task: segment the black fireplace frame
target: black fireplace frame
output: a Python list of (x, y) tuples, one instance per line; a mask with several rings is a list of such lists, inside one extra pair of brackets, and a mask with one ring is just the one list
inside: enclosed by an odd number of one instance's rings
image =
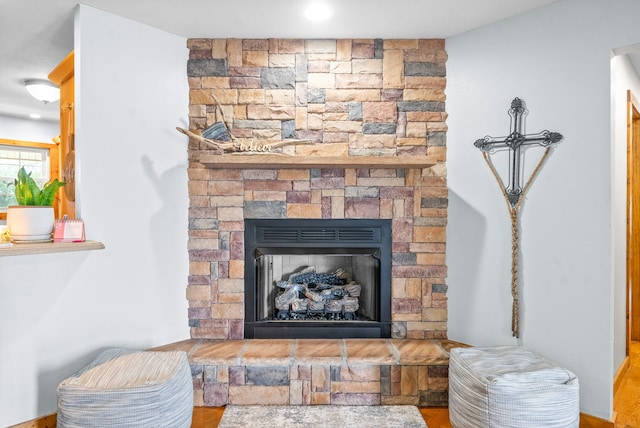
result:
[[(244, 245), (245, 249), (245, 309), (244, 332), (245, 338), (391, 338), (391, 265), (392, 253), (391, 220), (387, 219), (245, 219)], [(374, 249), (380, 264), (379, 321), (333, 321), (329, 322), (266, 320), (258, 320), (256, 302), (256, 277), (255, 256), (263, 248), (275, 249), (282, 248), (298, 248), (303, 251), (310, 248), (329, 249), (343, 248), (348, 249)]]

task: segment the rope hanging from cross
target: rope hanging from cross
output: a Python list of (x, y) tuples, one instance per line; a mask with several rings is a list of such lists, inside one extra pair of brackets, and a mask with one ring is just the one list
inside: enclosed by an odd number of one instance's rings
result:
[[(518, 218), (522, 202), (526, 193), (550, 152), (552, 144), (559, 142), (563, 137), (560, 133), (545, 130), (535, 134), (524, 134), (523, 116), (526, 112), (524, 101), (515, 97), (508, 112), (511, 118), (510, 132), (508, 136), (495, 138), (489, 136), (476, 140), (474, 145), (481, 150), (486, 162), (497, 181), (507, 204), (511, 220), (512, 242), (511, 292), (513, 300), (512, 307), (512, 335), (519, 339), (520, 333), (519, 319), (520, 321), (518, 287), (519, 237)], [(538, 145), (546, 148), (544, 152), (524, 186), (522, 184), (523, 175), (521, 170), (522, 165), (521, 152), (524, 146)], [(500, 149), (509, 149), (509, 172), (508, 181), (502, 181), (489, 155)]]

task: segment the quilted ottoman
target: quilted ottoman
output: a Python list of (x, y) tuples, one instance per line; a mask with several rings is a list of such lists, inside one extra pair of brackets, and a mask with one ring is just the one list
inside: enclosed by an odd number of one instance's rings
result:
[(153, 427), (190, 428), (193, 411), (193, 387), (190, 366), (185, 352), (137, 352), (121, 349), (110, 349), (100, 354), (93, 362), (62, 382), (58, 387), (58, 399), (57, 426), (62, 428), (69, 427)]
[(451, 424), (455, 428), (473, 428), (484, 427), (488, 428), (579, 427), (579, 385), (577, 377), (570, 371), (559, 367), (523, 347), (509, 346), (456, 348), (450, 351), (449, 380), (449, 407)]

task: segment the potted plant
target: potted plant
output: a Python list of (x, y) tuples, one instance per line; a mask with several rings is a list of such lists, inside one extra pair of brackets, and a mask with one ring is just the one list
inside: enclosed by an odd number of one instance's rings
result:
[(64, 186), (65, 182), (60, 182), (57, 178), (45, 184), (42, 190), (31, 176), (22, 166), (14, 182), (14, 191), (18, 205), (7, 207), (7, 224), (13, 241), (33, 241), (50, 240), (54, 225), (54, 215), (53, 204), (56, 193), (60, 187)]

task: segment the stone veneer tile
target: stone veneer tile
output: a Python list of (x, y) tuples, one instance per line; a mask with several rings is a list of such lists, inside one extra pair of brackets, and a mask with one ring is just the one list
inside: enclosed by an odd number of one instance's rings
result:
[(418, 368), (418, 389), (421, 390), (428, 390), (429, 388), (429, 366), (417, 366)]
[(413, 396), (418, 394), (418, 366), (401, 366), (401, 395), (406, 396)]
[(228, 404), (237, 405), (285, 405), (289, 404), (289, 386), (271, 386), (249, 385), (243, 386), (229, 386)]
[(244, 351), (242, 358), (242, 363), (246, 365), (264, 366), (283, 365), (289, 365), (291, 360), (293, 341), (284, 339), (280, 340), (276, 339), (251, 339)]
[(430, 378), (448, 378), (449, 373), (449, 369), (448, 364), (446, 365), (432, 365), (428, 366), (428, 375), (426, 375)]
[(382, 365), (397, 364), (397, 360), (392, 350), (389, 346), (387, 341), (382, 341), (378, 339), (344, 339), (347, 356), (347, 364), (377, 364)]
[(245, 385), (246, 375), (246, 371), (244, 366), (233, 366), (229, 368), (228, 373), (229, 379), (228, 383), (234, 386), (238, 386)]
[(342, 349), (341, 341), (328, 339), (297, 339), (295, 349), (294, 358), (297, 363), (304, 364), (339, 365), (343, 363), (344, 356)]
[(198, 389), (194, 388), (194, 407), (201, 407), (205, 406), (204, 397), (204, 389)]
[(246, 366), (246, 384), (249, 385), (276, 386), (288, 386), (290, 381), (289, 374), (289, 366), (262, 366), (258, 367), (254, 366)]
[(303, 391), (303, 381), (301, 380), (291, 379), (289, 387), (289, 405), (303, 405), (303, 400), (304, 396)]
[(228, 404), (229, 388), (229, 384), (215, 383), (205, 384), (204, 387), (203, 401), (205, 406), (214, 407), (219, 407)]
[(391, 395), (391, 367), (384, 365), (380, 367), (380, 381), (381, 395), (386, 396)]
[(374, 50), (375, 46), (374, 44), (374, 40), (365, 40), (362, 39), (358, 40), (354, 40), (352, 44), (352, 58), (374, 58)]
[(331, 393), (330, 397), (331, 405), (363, 405), (367, 406), (380, 405), (381, 399), (380, 394), (376, 393)]
[(390, 369), (390, 375), (389, 373), (390, 380), (392, 384), (399, 384), (401, 380), (401, 367), (396, 365), (397, 366), (391, 366)]
[(310, 404), (313, 405), (327, 405), (331, 404), (331, 396), (330, 392), (315, 392), (311, 391), (311, 397)]
[(288, 204), (287, 209), (287, 218), (322, 218), (322, 206), (318, 204)]
[(204, 382), (204, 365), (192, 364), (190, 365), (192, 379), (194, 383), (194, 387), (198, 387), (198, 388), (202, 387), (202, 383)]
[(339, 366), (331, 366), (330, 369), (330, 373), (331, 381), (334, 382), (338, 381), (340, 380), (341, 372), (341, 367)]
[(392, 366), (390, 369), (390, 394), (388, 395), (395, 396), (401, 396), (401, 366)]
[(389, 367), (387, 366), (380, 366), (375, 363), (356, 365), (349, 365), (341, 367), (337, 367), (339, 370), (336, 381), (345, 381), (356, 382), (380, 380), (382, 375), (381, 371), (381, 367)]
[(415, 405), (415, 406), (419, 405), (420, 400), (420, 396), (394, 396), (388, 395), (390, 396), (381, 396), (381, 400), (380, 404), (383, 405)]
[(390, 339), (390, 343), (395, 347), (400, 358), (399, 363), (403, 365), (427, 365), (448, 364), (448, 353), (441, 347), (437, 341), (431, 340), (414, 340)]
[(327, 392), (330, 390), (330, 366), (323, 366), (317, 365), (311, 367), (311, 389), (312, 393)]
[(240, 365), (242, 352), (247, 343), (245, 340), (213, 340), (211, 341), (204, 341), (191, 352), (191, 360), (195, 362), (201, 361), (209, 365)]
[(378, 199), (366, 198), (345, 198), (345, 218), (379, 218), (379, 213), (380, 207)]
[(219, 371), (217, 366), (213, 366), (207, 365), (203, 367), (203, 378), (204, 382), (215, 382), (218, 377), (217, 373)]
[(311, 405), (312, 398), (311, 385), (311, 381), (309, 380), (303, 380), (302, 383), (302, 401), (303, 405)]
[(418, 405), (428, 407), (444, 407), (448, 406), (448, 391), (433, 391), (429, 390), (427, 391), (422, 391), (420, 392)]
[(292, 379), (311, 380), (311, 365), (291, 365), (290, 378)]
[(217, 366), (216, 369), (216, 375), (215, 382), (220, 383), (229, 383), (229, 374), (230, 368), (226, 366)]
[(428, 382), (428, 388), (426, 389), (433, 390), (448, 390), (449, 385), (448, 381), (448, 377), (444, 377), (446, 378), (437, 378), (429, 379)]

